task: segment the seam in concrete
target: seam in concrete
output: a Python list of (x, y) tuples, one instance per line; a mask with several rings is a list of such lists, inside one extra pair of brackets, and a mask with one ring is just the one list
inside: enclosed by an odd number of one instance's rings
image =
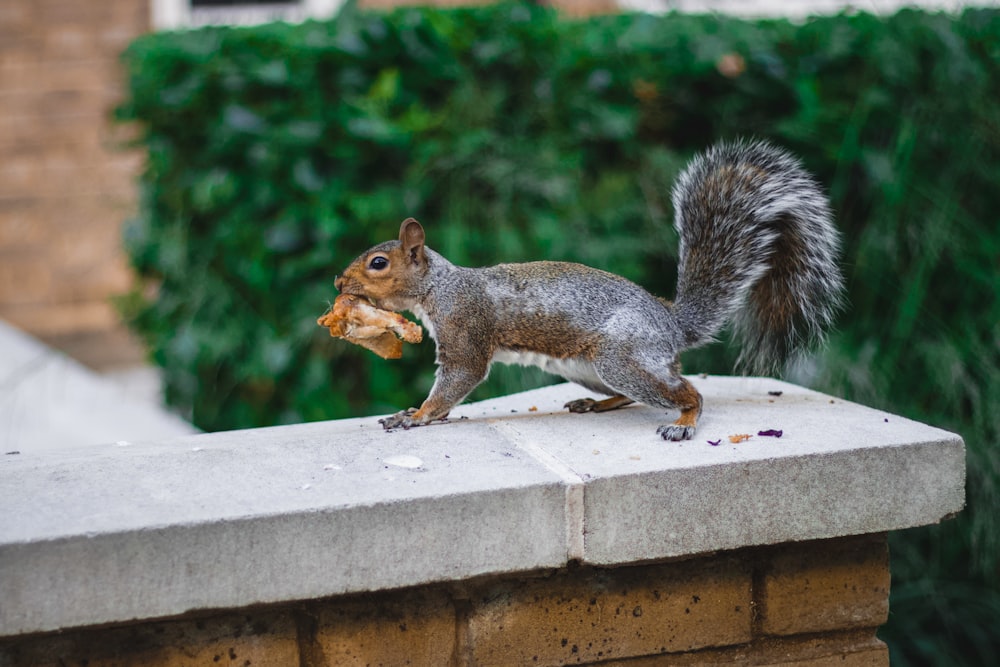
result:
[(565, 503), (567, 560), (583, 560), (585, 545), (584, 541), (585, 531), (584, 480), (563, 462), (524, 436), (509, 420), (489, 419), (487, 423), (490, 427), (533, 458), (547, 469), (560, 477), (566, 488)]

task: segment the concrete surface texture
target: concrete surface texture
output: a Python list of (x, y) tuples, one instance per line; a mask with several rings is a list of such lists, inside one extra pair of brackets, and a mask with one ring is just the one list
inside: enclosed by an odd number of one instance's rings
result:
[(27, 453), (53, 448), (58, 449), (94, 443), (169, 438), (199, 432), (196, 428), (157, 405), (125, 392), (115, 383), (93, 372), (61, 353), (53, 350), (0, 320), (0, 454), (11, 452)]
[[(597, 564), (620, 564), (748, 546), (880, 532), (940, 521), (964, 506), (964, 444), (954, 434), (767, 378), (691, 378), (706, 400), (697, 439), (680, 443), (662, 442), (654, 431), (667, 417), (658, 409), (634, 406), (603, 414), (568, 414), (561, 405), (586, 393), (575, 385), (560, 385), (458, 408), (451, 423), (386, 433), (370, 418), (201, 435), (169, 440), (33, 450), (0, 458), (0, 636), (178, 614), (189, 610), (237, 607), (561, 567), (574, 559)], [(783, 431), (780, 438), (756, 435), (771, 428)], [(728, 435), (751, 434), (751, 439), (732, 444)]]

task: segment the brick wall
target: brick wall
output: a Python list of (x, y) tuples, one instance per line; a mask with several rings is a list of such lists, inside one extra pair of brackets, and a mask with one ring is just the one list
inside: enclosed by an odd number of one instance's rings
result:
[(88, 339), (105, 337), (115, 342), (90, 360), (97, 364), (119, 357), (133, 358), (139, 353), (128, 342), (108, 298), (127, 289), (130, 278), (119, 243), (121, 222), (134, 211), (135, 194), (134, 179), (141, 165), (139, 154), (118, 149), (124, 136), (109, 123), (109, 114), (120, 98), (122, 87), (118, 56), (125, 46), (148, 27), (148, 0), (103, 0), (97, 3), (74, 0), (3, 0), (0, 4), (0, 318), (56, 344), (88, 346)]
[(606, 569), (579, 567), (529, 577), (501, 578), (323, 600), (173, 620), (25, 638), (0, 645), (0, 667), (80, 665), (91, 667), (214, 665), (319, 667), (337, 665), (533, 665), (596, 664), (632, 667), (729, 664), (862, 667), (888, 665), (888, 652), (874, 634), (888, 616), (889, 568), (885, 534), (741, 550), (681, 561)]

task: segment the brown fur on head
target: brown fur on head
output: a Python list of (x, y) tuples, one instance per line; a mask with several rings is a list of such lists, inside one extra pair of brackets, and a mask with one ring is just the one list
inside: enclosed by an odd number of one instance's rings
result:
[(411, 217), (401, 223), (399, 239), (382, 243), (371, 248), (353, 261), (335, 281), (335, 286), (341, 293), (356, 295), (369, 299), (379, 308), (395, 311), (408, 309), (424, 283), (422, 279), (427, 270), (426, 255), (424, 251), (424, 231), (419, 222)]

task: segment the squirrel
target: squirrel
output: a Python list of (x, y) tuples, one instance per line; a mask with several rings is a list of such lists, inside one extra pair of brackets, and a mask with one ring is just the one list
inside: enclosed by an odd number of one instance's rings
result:
[(492, 362), (537, 366), (609, 398), (583, 398), (564, 405), (572, 412), (606, 411), (636, 402), (681, 412), (679, 418), (656, 431), (665, 440), (692, 439), (704, 403), (697, 389), (681, 375), (680, 352), (710, 342), (729, 321), (743, 345), (736, 367), (756, 373), (774, 372), (787, 357), (823, 339), (842, 303), (843, 281), (838, 264), (840, 241), (825, 194), (794, 156), (764, 141), (720, 142), (694, 158), (680, 175), (671, 194), (679, 236), (679, 267), (675, 302), (663, 300), (623, 277), (575, 263), (542, 261), (471, 268), (456, 266), (426, 245), (423, 225), (410, 217), (401, 224), (399, 238), (376, 245), (355, 259), (334, 282), (338, 291), (368, 299), (377, 307), (394, 311), (408, 310), (420, 319), (436, 343), (437, 378), (421, 408), (404, 410), (379, 421), (385, 429), (408, 428), (442, 419), (487, 377)]

